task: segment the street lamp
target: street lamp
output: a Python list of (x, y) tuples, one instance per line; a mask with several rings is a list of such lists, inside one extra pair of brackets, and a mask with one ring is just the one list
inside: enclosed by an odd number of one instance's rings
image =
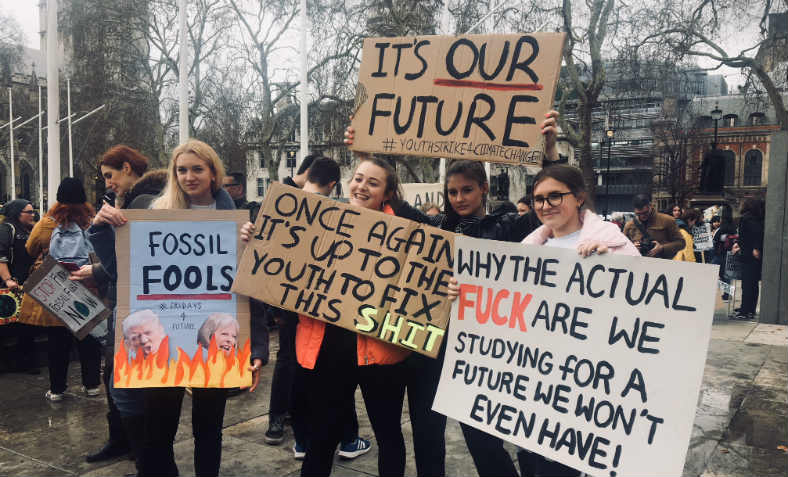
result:
[(714, 121), (714, 138), (712, 150), (717, 148), (718, 128), (718, 122), (722, 117), (722, 112), (719, 108), (717, 103), (715, 103), (715, 109), (711, 111), (711, 116)]
[(611, 127), (606, 130), (606, 135), (608, 143), (607, 173), (606, 174), (606, 201), (604, 214), (605, 220), (608, 220), (609, 206), (609, 195), (610, 173), (611, 148), (614, 135), (614, 131)]

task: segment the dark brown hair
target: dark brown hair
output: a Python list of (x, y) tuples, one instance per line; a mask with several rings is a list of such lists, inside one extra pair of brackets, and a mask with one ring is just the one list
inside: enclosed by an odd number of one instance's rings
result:
[(123, 164), (127, 162), (132, 170), (138, 176), (142, 176), (146, 171), (150, 160), (140, 152), (123, 144), (114, 146), (105, 152), (99, 160), (98, 165), (99, 168), (104, 165), (118, 170), (122, 169)]
[(583, 207), (585, 207), (586, 199), (585, 195), (586, 191), (584, 182), (581, 170), (576, 167), (563, 164), (558, 164), (543, 168), (535, 177), (533, 185), (533, 190), (535, 190), (538, 184), (547, 178), (551, 178), (566, 185), (576, 198), (583, 201)]
[[(451, 163), (446, 173), (444, 185), (444, 212), (446, 215), (446, 226), (451, 230), (459, 222), (460, 217), (453, 208), (449, 200), (448, 185), (449, 178), (455, 175), (461, 175), (470, 181), (476, 182), (480, 188), (488, 183), (487, 176), (483, 165), (480, 161), (464, 160), (458, 160)], [(482, 204), (486, 203), (487, 197), (485, 193)]]
[(383, 169), (386, 174), (386, 183), (385, 194), (389, 196), (388, 202), (391, 204), (398, 205), (402, 202), (403, 195), (398, 175), (391, 164), (385, 160), (375, 156), (370, 156), (363, 159), (359, 164), (359, 165), (364, 162), (369, 162)]
[(694, 220), (698, 223), (701, 219), (701, 213), (697, 209), (693, 208), (687, 208), (684, 212), (680, 218), (689, 225), (689, 220)]
[(47, 211), (47, 216), (51, 217), (58, 225), (64, 226), (70, 223), (75, 223), (84, 229), (90, 225), (92, 218), (95, 214), (95, 209), (89, 203), (75, 204), (65, 204), (57, 202)]

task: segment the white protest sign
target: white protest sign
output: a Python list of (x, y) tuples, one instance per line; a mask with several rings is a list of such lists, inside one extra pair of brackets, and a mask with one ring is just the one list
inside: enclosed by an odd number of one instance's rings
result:
[(405, 200), (414, 207), (419, 208), (428, 203), (436, 204), (442, 211), (444, 203), (443, 188), (443, 183), (406, 183), (402, 185)]
[(718, 288), (725, 294), (733, 294), (735, 290), (735, 286), (727, 283), (721, 280), (718, 280)]
[(694, 247), (694, 251), (705, 251), (713, 249), (713, 238), (710, 224), (705, 223), (692, 228), (691, 231), (693, 237)]
[(42, 264), (28, 279), (25, 285), (25, 292), (37, 301), (48, 311), (60, 319), (75, 336), (81, 340), (99, 323), (110, 315), (110, 310), (105, 307), (102, 301), (80, 282), (69, 279), (70, 272), (51, 257), (47, 255)]
[(455, 273), (461, 290), (452, 310), (444, 365), (433, 409), (441, 413), (551, 459), (596, 476), (681, 476), (689, 442), (709, 343), (716, 291), (717, 269), (711, 265), (616, 255), (581, 257), (573, 250), (521, 245), (457, 236), (455, 240)]

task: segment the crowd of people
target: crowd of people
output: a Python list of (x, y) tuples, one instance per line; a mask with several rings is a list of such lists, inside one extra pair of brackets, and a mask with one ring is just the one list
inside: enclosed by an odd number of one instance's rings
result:
[[(369, 451), (374, 443), (359, 436), (354, 393), (360, 387), (378, 450), (378, 475), (404, 476), (405, 448), (401, 417), (406, 393), (418, 476), (445, 476), (446, 417), (432, 410), (445, 352), (445, 343), (435, 359), (292, 312), (253, 301), (251, 330), (252, 352), (248, 366), (254, 377), (249, 392), (258, 388), (260, 368), (268, 362), (268, 321), (277, 323), (279, 345), (270, 392), (269, 428), (260, 438), (270, 445), (281, 445), (288, 421), (294, 430), (293, 458), (303, 460), (301, 476), (331, 475), (335, 452), (349, 460)], [(117, 300), (116, 228), (126, 226), (125, 209), (250, 209), (250, 220), (239, 229), (242, 240), (248, 241), (256, 232), (252, 220), (260, 206), (245, 202), (243, 174), (227, 174), (217, 153), (202, 141), (190, 140), (174, 149), (166, 170), (149, 170), (149, 160), (137, 150), (121, 145), (111, 148), (97, 161), (108, 192), (97, 211), (88, 203), (80, 180), (65, 178), (58, 189), (57, 201), (36, 224), (31, 203), (18, 198), (3, 207), (5, 219), (0, 228), (0, 285), (18, 289), (48, 254), (75, 265), (70, 277), (86, 284), (114, 310)], [(567, 165), (546, 165), (534, 179), (532, 196), (522, 198), (515, 206), (487, 213), (489, 185), (482, 163), (464, 160), (451, 162), (444, 184), (445, 207), (429, 204), (419, 211), (403, 201), (398, 175), (387, 161), (363, 153), (348, 184), (349, 203), (472, 237), (575, 250), (582, 256), (608, 253), (696, 261), (691, 229), (704, 221), (698, 210), (676, 207), (669, 216), (655, 210), (648, 196), (634, 197), (634, 219), (620, 227), (603, 219), (587, 206), (588, 198), (581, 170)], [(18, 323), (14, 325), (18, 349), (35, 355), (34, 336), (46, 332), (50, 385), (45, 397), (55, 402), (64, 398), (69, 350), (76, 343), (80, 358), (84, 391), (89, 396), (100, 395), (102, 354), (107, 403), (108, 443), (86, 459), (92, 463), (132, 453), (139, 476), (178, 476), (173, 447), (185, 391), (183, 387), (132, 389), (114, 387), (112, 376), (115, 316), (83, 340), (76, 340), (61, 322), (25, 295)], [(727, 204), (711, 220), (714, 248), (700, 260), (721, 264), (737, 255), (741, 258), (743, 298), (738, 318), (751, 319), (756, 310), (763, 238), (763, 203), (753, 198), (745, 201), (737, 229)], [(479, 476), (574, 476), (581, 472), (530, 451), (519, 449), (516, 466), (499, 438), (462, 423), (464, 439)], [(191, 388), (195, 473), (199, 476), (217, 476), (221, 465), (223, 419), (228, 395), (227, 389)], [(283, 182), (311, 193), (329, 195), (340, 180), (340, 166), (330, 158), (314, 155), (306, 157), (296, 174)], [(122, 332), (130, 348), (153, 354), (161, 341), (158, 319), (151, 310), (141, 310), (124, 320)], [(231, 350), (237, 345), (239, 323), (218, 314), (198, 332), (205, 345), (213, 338), (222, 349)], [(541, 125), (548, 159), (555, 158), (556, 112), (549, 112)], [(64, 233), (83, 245), (74, 251), (57, 243)], [(19, 371), (36, 372), (38, 363), (28, 359), (15, 363)], [(456, 299), (459, 284), (452, 278), (447, 299)], [(348, 127), (345, 143), (353, 143), (354, 130)]]

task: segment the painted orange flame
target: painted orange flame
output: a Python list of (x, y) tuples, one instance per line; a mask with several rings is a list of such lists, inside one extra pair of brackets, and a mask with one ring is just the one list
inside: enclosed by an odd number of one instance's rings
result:
[(251, 374), (247, 368), (251, 352), (248, 338), (242, 349), (232, 353), (226, 353), (218, 348), (214, 337), (212, 337), (205, 361), (203, 357), (203, 351), (200, 345), (192, 358), (178, 346), (177, 351), (178, 359), (169, 360), (168, 336), (162, 340), (157, 352), (146, 357), (139, 353), (130, 361), (122, 340), (114, 356), (114, 385), (119, 388), (167, 387), (212, 387), (219, 388), (246, 387), (251, 385)]

